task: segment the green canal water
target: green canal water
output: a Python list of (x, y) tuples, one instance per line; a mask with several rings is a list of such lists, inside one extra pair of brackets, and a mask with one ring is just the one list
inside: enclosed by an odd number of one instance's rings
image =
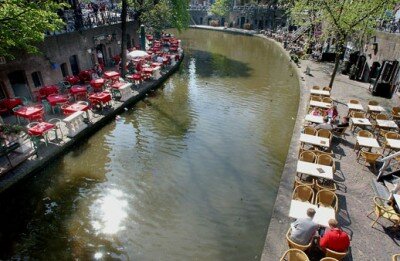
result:
[(121, 120), (113, 122), (36, 175), (28, 178), (0, 195), (0, 259), (86, 260), (252, 260), (260, 258), (269, 221), (293, 129), (299, 98), (298, 83), (289, 62), (277, 46), (259, 38), (201, 30), (187, 30), (180, 35), (186, 55), (179, 71), (160, 88), (134, 107), (121, 115)]

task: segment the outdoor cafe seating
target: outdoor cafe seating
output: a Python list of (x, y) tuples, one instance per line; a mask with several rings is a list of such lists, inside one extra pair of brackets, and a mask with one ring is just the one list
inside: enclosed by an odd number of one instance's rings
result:
[(38, 138), (43, 137), (44, 137), (45, 143), (47, 147), (49, 141), (48, 134), (49, 131), (55, 128), (55, 125), (51, 123), (45, 122), (32, 122), (27, 125), (28, 131), (28, 133), (31, 137), (35, 147), (37, 146), (39, 141)]

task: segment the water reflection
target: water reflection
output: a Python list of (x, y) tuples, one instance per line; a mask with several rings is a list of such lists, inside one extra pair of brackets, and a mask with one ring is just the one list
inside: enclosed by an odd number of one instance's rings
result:
[(91, 223), (96, 234), (102, 233), (107, 234), (114, 234), (124, 229), (123, 222), (127, 215), (126, 209), (128, 206), (128, 202), (125, 198), (124, 194), (121, 190), (115, 189), (110, 189), (105, 191), (105, 195), (95, 200), (90, 208)]

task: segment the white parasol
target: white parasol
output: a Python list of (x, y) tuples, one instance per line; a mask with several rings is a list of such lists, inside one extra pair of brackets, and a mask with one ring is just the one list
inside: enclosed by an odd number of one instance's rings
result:
[(135, 50), (133, 51), (128, 53), (127, 55), (127, 59), (133, 59), (145, 57), (150, 55), (146, 52), (141, 50)]

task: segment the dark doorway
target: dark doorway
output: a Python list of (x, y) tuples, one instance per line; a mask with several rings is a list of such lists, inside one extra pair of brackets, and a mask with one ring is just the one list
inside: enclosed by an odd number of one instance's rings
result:
[(25, 71), (21, 70), (19, 70), (8, 74), (8, 78), (9, 80), (15, 96), (18, 97), (24, 97), (30, 100), (31, 100), (31, 96), (26, 76)]
[(42, 76), (40, 71), (36, 71), (31, 74), (33, 83), (36, 88), (41, 86), (43, 85), (43, 81)]
[(207, 26), (208, 24), (209, 26), (212, 19), (210, 18), (208, 18), (207, 22)]
[(245, 17), (241, 17), (240, 20), (240, 28), (243, 28), (245, 21)]
[(129, 34), (126, 35), (127, 43), (127, 49), (130, 50), (128, 49), (132, 48), (131, 38)]
[(219, 25), (224, 26), (225, 26), (225, 18), (221, 18), (221, 24)]
[(0, 82), (0, 100), (3, 99), (7, 98), (8, 97), (6, 89), (4, 84), (1, 80)]
[(372, 82), (370, 81), (374, 82), (376, 79), (379, 73), (379, 71), (381, 67), (380, 63), (378, 62), (374, 62), (371, 67), (369, 74), (369, 81)]
[(200, 25), (204, 24), (203, 23), (203, 17), (200, 17)]
[(69, 60), (71, 68), (71, 71), (73, 75), (78, 75), (80, 70), (79, 67), (78, 59), (77, 55), (73, 55), (71, 56), (70, 56)]
[[(98, 63), (103, 66), (108, 66), (108, 65), (107, 61), (111, 61), (108, 59), (107, 60), (106, 49), (106, 48), (104, 44), (100, 44), (96, 46), (96, 52)], [(100, 54), (101, 52), (101, 56)]]
[(60, 67), (63, 77), (65, 77), (69, 75), (68, 71), (68, 67), (66, 63), (62, 63)]

